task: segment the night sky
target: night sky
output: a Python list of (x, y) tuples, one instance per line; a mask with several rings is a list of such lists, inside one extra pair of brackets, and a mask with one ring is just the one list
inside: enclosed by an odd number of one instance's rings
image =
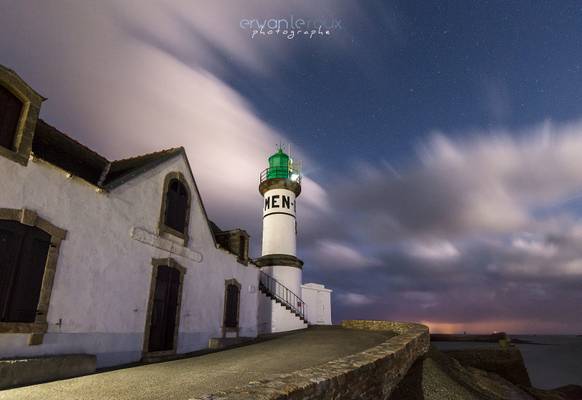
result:
[[(46, 98), (40, 117), (111, 159), (184, 145), (210, 217), (224, 229), (242, 226), (252, 235), (252, 255), (260, 255), (261, 199), (257, 190), (258, 176), (278, 143), (284, 143), (304, 169), (303, 193), (299, 199), (299, 257), (305, 260), (304, 281), (320, 282), (333, 289), (333, 319), (368, 318), (421, 321), (442, 332), (582, 333), (582, 7), (575, 2), (491, 1), (163, 1), (108, 1), (98, 2), (0, 0), (0, 63), (16, 71)], [(241, 27), (243, 20), (294, 19), (330, 23), (330, 35), (308, 37), (261, 36)]]

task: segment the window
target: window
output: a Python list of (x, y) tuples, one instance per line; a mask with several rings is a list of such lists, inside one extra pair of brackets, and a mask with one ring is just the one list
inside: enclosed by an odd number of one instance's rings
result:
[(67, 231), (57, 227), (31, 210), (0, 208), (0, 335), (7, 333), (29, 333), (28, 345), (40, 345), (48, 328), (47, 318), (54, 279), (56, 273), (61, 242), (66, 239)]
[(0, 222), (0, 322), (20, 322), (31, 323), (35, 321), (47, 257), (51, 241), (51, 236), (37, 227), (25, 225), (15, 221), (4, 221)]
[(166, 205), (165, 224), (169, 227), (181, 233), (185, 233), (187, 209), (188, 209), (188, 193), (186, 187), (177, 178), (170, 181), (168, 190), (166, 194)]
[(168, 233), (183, 239), (185, 245), (188, 239), (188, 226), (190, 211), (191, 195), (185, 179), (181, 173), (174, 172), (167, 175), (165, 180), (161, 214), (159, 228), (160, 233)]
[(27, 165), (31, 152), (34, 135), (39, 112), (44, 98), (34, 90), (13, 71), (0, 65), (0, 156), (25, 166)]
[(6, 88), (0, 85), (0, 146), (1, 146), (10, 150), (15, 150), (14, 142), (22, 110), (22, 102)]

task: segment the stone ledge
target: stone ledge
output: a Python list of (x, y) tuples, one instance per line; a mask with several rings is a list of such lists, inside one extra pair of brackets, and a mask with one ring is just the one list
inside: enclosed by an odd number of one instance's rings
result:
[(302, 269), (304, 262), (295, 256), (284, 254), (270, 254), (259, 257), (255, 260), (255, 264), (260, 267), (277, 266), (288, 266), (297, 268)]
[(17, 386), (34, 384), (54, 380), (69, 378), (89, 374), (95, 372), (96, 368), (96, 356), (87, 354), (73, 354), (69, 355), (23, 358), (19, 359), (0, 359), (0, 390)]
[(230, 338), (226, 337), (224, 338), (213, 338), (209, 339), (208, 348), (212, 350), (226, 349), (227, 348), (255, 341), (256, 339), (252, 337), (234, 337)]
[(299, 182), (293, 181), (291, 179), (281, 178), (272, 178), (264, 181), (260, 183), (259, 187), (259, 191), (263, 196), (268, 191), (274, 189), (286, 189), (294, 192), (296, 197), (299, 197), (301, 190), (301, 186)]
[(427, 327), (419, 324), (384, 321), (351, 320), (342, 322), (342, 326), (349, 329), (386, 330), (396, 332), (399, 336), (392, 337), (383, 343), (365, 351), (325, 363), (321, 365), (287, 374), (282, 374), (270, 379), (251, 382), (247, 385), (192, 399), (196, 400), (271, 400), (288, 399), (292, 400), (329, 399), (361, 399), (366, 400), (387, 399), (414, 362), (428, 351), (429, 343), (429, 331)]

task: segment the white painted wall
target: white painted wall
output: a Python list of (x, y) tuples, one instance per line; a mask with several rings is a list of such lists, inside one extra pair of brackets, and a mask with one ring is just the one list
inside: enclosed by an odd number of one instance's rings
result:
[(312, 283), (301, 285), (302, 300), (307, 304), (307, 318), (310, 324), (315, 325), (332, 325), (331, 312), (331, 296), (332, 290), (326, 289), (324, 285)]
[[(263, 200), (263, 225), (262, 248), (262, 255), (281, 254), (296, 256), (296, 198), (293, 191), (286, 189), (272, 189), (265, 192)], [(263, 267), (263, 271), (271, 276), (298, 296), (301, 297), (302, 272), (299, 268), (284, 266)]]
[[(263, 225), (262, 248), (262, 255), (279, 254), (296, 255), (296, 220), (295, 216), (296, 204), (296, 199), (293, 191), (286, 189), (272, 189), (265, 192), (263, 202)], [(289, 199), (289, 202), (283, 202), (283, 198)]]
[[(27, 346), (28, 334), (0, 334), (0, 358), (70, 353), (96, 353), (98, 368), (141, 359), (153, 258), (172, 257), (187, 270), (184, 282), (177, 353), (193, 351), (207, 347), (208, 339), (221, 336), (224, 301), (224, 280), (235, 278), (241, 283), (240, 336), (257, 336), (258, 268), (237, 263), (235, 256), (215, 246), (184, 157), (178, 156), (108, 193), (97, 193), (94, 187), (77, 178), (67, 178), (66, 173), (40, 160), (31, 162), (25, 168), (0, 156), (0, 208), (25, 208), (36, 211), (39, 216), (68, 231), (67, 239), (62, 243), (47, 319), (49, 326), (42, 345)], [(202, 256), (200, 263), (159, 249), (130, 238), (130, 234), (135, 227), (156, 234), (163, 192), (164, 179), (168, 172), (182, 172), (187, 179), (193, 195), (190, 217), (188, 250)]]
[(259, 334), (270, 333), (275, 333), (308, 328), (306, 323), (289, 310), (274, 300), (261, 293), (259, 299)]

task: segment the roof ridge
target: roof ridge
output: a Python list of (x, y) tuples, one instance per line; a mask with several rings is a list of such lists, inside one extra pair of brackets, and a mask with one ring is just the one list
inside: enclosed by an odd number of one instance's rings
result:
[(180, 150), (184, 150), (183, 146), (167, 148), (155, 151), (121, 159), (111, 160), (87, 146), (72, 137), (68, 134), (63, 132), (47, 122), (44, 119), (40, 118), (38, 120), (70, 141), (81, 147), (102, 159), (102, 161), (106, 162), (107, 164), (111, 164), (119, 162), (132, 160), (148, 156), (161, 154), (162, 153), (168, 153)]
[(125, 161), (129, 161), (149, 156), (158, 155), (164, 153), (170, 153), (176, 151), (182, 150), (185, 149), (182, 146), (178, 147), (168, 148), (152, 152), (134, 156), (126, 158), (114, 160), (111, 162), (112, 164), (121, 162)]
[(104, 187), (108, 189), (112, 189), (132, 179), (136, 176), (159, 165), (161, 163), (180, 155), (185, 155), (184, 147), (179, 147), (146, 154), (128, 159), (119, 160), (111, 163), (111, 164), (105, 178), (101, 184)]

